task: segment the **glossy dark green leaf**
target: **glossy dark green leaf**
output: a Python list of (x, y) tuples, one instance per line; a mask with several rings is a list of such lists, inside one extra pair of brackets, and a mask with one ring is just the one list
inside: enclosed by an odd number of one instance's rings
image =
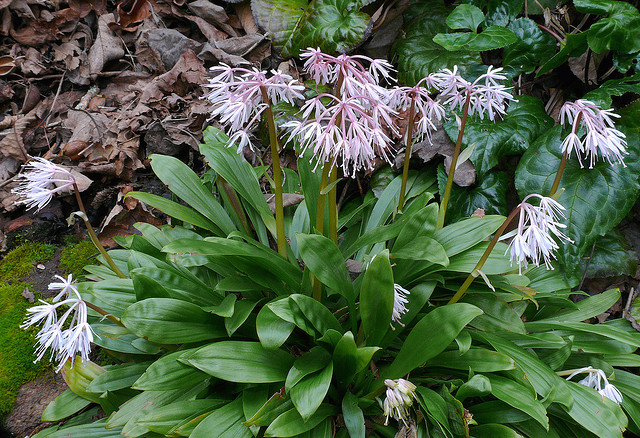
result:
[(226, 333), (222, 319), (207, 312), (197, 305), (185, 301), (167, 298), (151, 298), (133, 304), (126, 309), (121, 319), (125, 326), (137, 335), (159, 343), (179, 343), (194, 342), (211, 339), (226, 337)]
[(434, 237), (445, 249), (447, 256), (451, 257), (471, 248), (491, 236), (502, 224), (506, 218), (502, 216), (488, 215), (481, 218), (477, 217), (468, 218), (447, 226), (435, 232)]
[(561, 46), (561, 50), (541, 66), (536, 75), (536, 76), (540, 76), (558, 67), (566, 62), (571, 57), (578, 57), (584, 53), (587, 49), (587, 37), (588, 31), (576, 34), (566, 34), (566, 41)]
[(626, 54), (640, 51), (640, 13), (636, 7), (626, 2), (609, 0), (575, 0), (574, 4), (577, 10), (581, 12), (608, 16), (599, 19), (596, 23), (592, 24), (588, 32), (588, 39), (589, 47), (596, 53), (600, 53), (606, 50), (615, 50)]
[(333, 364), (330, 360), (327, 365), (319, 371), (305, 376), (291, 388), (290, 395), (292, 402), (304, 420), (308, 420), (317, 410), (325, 398), (331, 382), (333, 373)]
[(491, 391), (494, 396), (517, 409), (521, 410), (529, 415), (541, 424), (545, 429), (549, 430), (549, 420), (546, 413), (546, 409), (540, 401), (536, 399), (536, 395), (533, 388), (522, 385), (510, 379), (493, 374), (488, 375), (491, 385)]
[(442, 68), (452, 68), (457, 64), (462, 75), (470, 65), (482, 63), (478, 53), (470, 50), (452, 52), (448, 51), (433, 41), (433, 37), (437, 34), (451, 31), (444, 22), (453, 9), (446, 6), (442, 0), (422, 0), (411, 4), (404, 13), (405, 26), (404, 30), (405, 36), (397, 41), (395, 49), (398, 56), (398, 62), (399, 80), (405, 84), (412, 85), (431, 73), (436, 72)]
[[(467, 188), (459, 187), (454, 184), (451, 190), (447, 212), (446, 223), (455, 223), (461, 219), (470, 217), (478, 209), (482, 209), (487, 214), (497, 214), (504, 215), (508, 214), (506, 197), (509, 184), (509, 177), (503, 172), (497, 172), (495, 171), (478, 178), (478, 185), (472, 188)], [(447, 176), (442, 165), (438, 166), (438, 177), (440, 190), (443, 194), (446, 184)]]
[(502, 424), (483, 424), (473, 427), (471, 427), (469, 432), (471, 437), (476, 438), (521, 438), (522, 436), (517, 431), (506, 425)]
[(469, 397), (478, 397), (488, 395), (491, 391), (491, 383), (488, 377), (481, 374), (475, 374), (472, 378), (460, 386), (456, 393), (456, 399), (462, 402)]
[(393, 274), (387, 251), (385, 250), (377, 255), (370, 263), (364, 275), (360, 289), (360, 312), (362, 320), (362, 326), (368, 346), (377, 346), (383, 338), (390, 327), (394, 305), (394, 285)]
[(286, 340), (294, 329), (294, 323), (284, 320), (275, 314), (268, 306), (264, 306), (258, 313), (256, 321), (256, 328), (258, 337), (262, 345), (266, 348), (272, 349), (279, 348)]
[(304, 0), (282, 1), (274, 0), (251, 0), (251, 6), (252, 12), (257, 24), (266, 31), (273, 45), (280, 48), (288, 42), (299, 23), (305, 9), (308, 5), (308, 2)]
[[(566, 208), (565, 233), (575, 244), (563, 244), (557, 252), (558, 258), (567, 272), (571, 275), (579, 265), (580, 258), (591, 246), (596, 238), (605, 234), (621, 221), (637, 200), (640, 187), (637, 176), (640, 172), (640, 161), (637, 157), (640, 144), (637, 134), (626, 130), (629, 154), (626, 158), (626, 167), (601, 161), (596, 164), (593, 169), (582, 168), (575, 157), (568, 161), (560, 184), (565, 190), (557, 200)], [(561, 159), (560, 145), (563, 139), (562, 130), (558, 127), (554, 127), (536, 141), (523, 156), (518, 167), (515, 179), (518, 191), (521, 197), (531, 193), (549, 193)]]
[[(494, 122), (487, 119), (482, 120), (476, 119), (467, 121), (463, 138), (463, 148), (475, 145), (470, 159), (478, 173), (482, 175), (486, 173), (498, 164), (503, 157), (522, 153), (529, 149), (534, 140), (553, 126), (553, 121), (545, 112), (543, 104), (539, 99), (528, 96), (518, 96), (518, 102), (511, 102), (503, 120)], [(450, 138), (455, 140), (458, 135), (458, 126), (453, 118), (443, 124)]]
[(330, 404), (323, 404), (318, 409), (309, 419), (305, 422), (296, 409), (292, 409), (280, 415), (270, 424), (265, 433), (264, 437), (270, 437), (283, 438), (295, 436), (303, 433), (314, 428), (326, 418), (337, 413), (336, 407)]
[(357, 348), (353, 334), (349, 331), (344, 334), (342, 338), (338, 342), (333, 353), (334, 373), (336, 384), (340, 389), (347, 386), (352, 380), (358, 370), (358, 363)]
[[(524, 0), (488, 0), (486, 8), (487, 12), (486, 13), (485, 24), (490, 25), (506, 26), (519, 15), (523, 8)], [(529, 14), (531, 14), (531, 10), (529, 10)]]
[[(121, 438), (122, 427), (105, 429), (106, 421), (103, 419), (92, 423), (77, 425), (65, 428), (62, 429), (43, 436), (41, 438)], [(36, 438), (35, 434), (32, 438)]]
[(439, 366), (467, 371), (470, 369), (475, 372), (491, 372), (515, 369), (515, 361), (506, 355), (501, 353), (481, 348), (472, 348), (462, 355), (457, 351), (446, 351), (429, 360), (429, 364), (435, 366)]
[(192, 207), (203, 215), (217, 226), (225, 235), (236, 230), (234, 223), (212, 193), (206, 187), (195, 173), (185, 164), (173, 157), (153, 154), (151, 157), (151, 165), (155, 173), (161, 181), (168, 186), (170, 190)]
[(232, 341), (223, 341), (210, 344), (184, 356), (180, 360), (213, 376), (227, 381), (243, 383), (267, 383), (284, 381), (293, 362), (293, 357), (283, 350), (265, 348), (258, 342)]
[(522, 71), (526, 73), (531, 73), (539, 66), (555, 55), (556, 41), (551, 35), (539, 29), (535, 21), (525, 17), (521, 17), (508, 24), (508, 28), (518, 37), (518, 41), (506, 47), (504, 51), (503, 60), (503, 65), (512, 67), (518, 71)]
[(482, 313), (477, 307), (463, 303), (457, 303), (436, 308), (421, 319), (410, 332), (395, 359), (389, 367), (381, 373), (386, 378), (398, 378), (406, 374), (441, 352), (452, 342), (466, 324)]
[[(611, 96), (621, 96), (627, 93), (640, 94), (640, 71), (631, 76), (627, 76), (619, 79), (612, 79), (605, 82), (598, 88), (587, 93), (584, 98), (595, 102), (603, 108), (612, 106)], [(624, 123), (628, 126), (637, 128), (638, 124), (638, 113), (637, 104), (629, 105), (622, 110), (620, 115), (624, 117), (620, 121)], [(625, 112), (628, 112), (625, 118)], [(633, 113), (635, 109), (635, 114)]]
[(484, 51), (497, 49), (512, 44), (517, 41), (516, 35), (508, 29), (498, 26), (490, 26), (480, 33), (459, 33), (437, 34), (432, 40), (449, 51), (458, 51), (462, 50), (473, 51)]
[(295, 360), (287, 375), (285, 383), (285, 389), (288, 391), (306, 376), (321, 370), (327, 366), (331, 360), (331, 356), (323, 347), (314, 347), (308, 352)]
[(348, 430), (350, 438), (364, 438), (366, 430), (364, 416), (362, 410), (358, 405), (358, 398), (350, 392), (346, 392), (342, 402), (342, 412), (346, 428)]
[(334, 291), (339, 293), (350, 301), (353, 301), (353, 289), (345, 263), (341, 253), (337, 246), (329, 239), (321, 235), (297, 233), (297, 238), (300, 255), (303, 260), (312, 273), (324, 284)]
[(480, 24), (484, 21), (484, 14), (481, 9), (476, 6), (468, 4), (463, 4), (458, 6), (450, 13), (445, 22), (450, 28), (455, 30), (460, 29), (468, 29), (475, 33)]
[(236, 302), (233, 315), (229, 318), (225, 318), (224, 322), (227, 333), (230, 336), (245, 322), (255, 307), (259, 303), (256, 301), (245, 299)]
[(342, 333), (342, 327), (336, 318), (329, 309), (318, 301), (308, 296), (299, 294), (294, 294), (289, 297), (289, 304), (293, 318), (295, 324), (303, 330), (315, 337), (319, 338), (329, 330), (334, 330)]
[(253, 435), (247, 426), (243, 425), (245, 419), (242, 407), (242, 400), (239, 396), (237, 399), (214, 411), (198, 424), (189, 436), (193, 438), (209, 438), (213, 437), (222, 438), (251, 438)]
[(435, 391), (426, 387), (418, 386), (416, 389), (417, 398), (420, 404), (430, 418), (443, 426), (449, 431), (448, 408), (447, 402)]

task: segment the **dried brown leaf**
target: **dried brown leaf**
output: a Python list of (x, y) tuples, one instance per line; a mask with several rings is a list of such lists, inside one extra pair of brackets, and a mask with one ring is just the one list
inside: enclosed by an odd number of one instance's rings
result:
[(11, 56), (8, 55), (4, 56), (0, 56), (0, 76), (3, 76), (9, 74), (15, 67), (15, 59)]
[(10, 33), (13, 38), (21, 44), (32, 47), (36, 47), (44, 44), (48, 42), (56, 40), (63, 35), (62, 29), (71, 24), (75, 24), (79, 18), (79, 14), (70, 8), (66, 8), (51, 14), (50, 20), (41, 18), (34, 21), (22, 28), (17, 30), (11, 30)]
[(142, 22), (145, 19), (151, 16), (151, 9), (148, 0), (123, 0), (117, 7), (118, 19), (114, 21), (116, 26), (125, 31), (135, 31)]
[(107, 62), (119, 59), (124, 56), (125, 52), (123, 47), (121, 39), (117, 37), (109, 27), (109, 23), (113, 22), (114, 18), (114, 14), (106, 14), (99, 17), (98, 22), (98, 31), (96, 39), (89, 52), (88, 59), (89, 72), (92, 78), (96, 77), (98, 73), (102, 72), (104, 66)]
[(96, 13), (96, 15), (100, 16), (106, 12), (106, 0), (69, 0), (69, 7), (74, 10), (79, 14), (80, 18), (82, 18), (89, 14), (93, 9)]

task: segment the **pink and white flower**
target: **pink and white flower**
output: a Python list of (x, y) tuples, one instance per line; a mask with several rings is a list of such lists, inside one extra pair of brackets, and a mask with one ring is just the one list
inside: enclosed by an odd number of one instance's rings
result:
[(213, 104), (212, 117), (218, 117), (230, 138), (228, 146), (238, 143), (238, 152), (242, 151), (245, 146), (253, 147), (251, 140), (251, 132), (257, 127), (262, 115), (269, 105), (281, 102), (286, 102), (293, 105), (296, 99), (302, 99), (304, 87), (296, 82), (291, 76), (273, 70), (269, 76), (266, 72), (255, 69), (235, 68), (222, 64), (210, 69), (215, 76), (204, 86), (212, 89), (206, 96)]
[(76, 183), (75, 179), (73, 175), (70, 171), (43, 158), (39, 157), (32, 157), (29, 162), (25, 165), (24, 172), (19, 176), (20, 184), (12, 192), (24, 198), (20, 203), (26, 204), (28, 208), (34, 208), (38, 211), (45, 207), (51, 200), (56, 193), (67, 191)]
[[(66, 279), (56, 275), (60, 282), (52, 282), (49, 286), (49, 290), (61, 290), (52, 300), (52, 304), (40, 300), (41, 304), (27, 309), (29, 315), (20, 327), (25, 328), (43, 324), (36, 337), (36, 346), (35, 351), (36, 359), (33, 363), (40, 361), (48, 350), (50, 350), (50, 360), (60, 362), (57, 368), (58, 372), (69, 359), (73, 362), (78, 353), (83, 361), (88, 361), (94, 333), (87, 321), (87, 305), (82, 299), (77, 289), (72, 283), (73, 279), (71, 275)], [(60, 318), (58, 316), (58, 309), (63, 306), (69, 306)], [(68, 320), (70, 322), (68, 328), (63, 328)]]
[[(567, 226), (559, 221), (564, 218), (564, 207), (554, 199), (536, 194), (531, 194), (524, 198), (523, 202), (519, 205), (520, 211), (517, 232), (506, 251), (510, 251), (511, 263), (517, 262), (521, 274), (522, 267), (527, 268), (529, 260), (537, 267), (542, 261), (548, 269), (553, 269), (550, 261), (555, 259), (554, 253), (559, 247), (555, 239), (573, 242), (560, 230)], [(532, 198), (539, 198), (539, 206), (535, 206), (528, 202)]]
[[(581, 99), (574, 102), (565, 102), (560, 111), (560, 122), (563, 126), (566, 122), (572, 125), (571, 133), (563, 140), (561, 147), (563, 152), (569, 157), (574, 150), (582, 167), (582, 158), (589, 156), (591, 169), (600, 156), (607, 160), (610, 164), (619, 163), (625, 166), (623, 155), (627, 155), (625, 135), (615, 128), (614, 118), (621, 117), (614, 113), (612, 109), (602, 110), (593, 102)], [(584, 139), (578, 132), (581, 126), (585, 129)]]
[(506, 113), (505, 102), (514, 100), (507, 87), (501, 84), (507, 77), (501, 74), (502, 68), (495, 69), (489, 65), (487, 73), (480, 75), (474, 82), (469, 82), (458, 73), (456, 65), (453, 70), (444, 69), (437, 73), (431, 75), (435, 85), (440, 91), (440, 96), (445, 100), (445, 104), (453, 110), (462, 110), (468, 96), (469, 100), (468, 114), (472, 116), (476, 114), (482, 119), (486, 117), (493, 121), (496, 115), (502, 116)]
[(415, 392), (416, 386), (410, 382), (404, 379), (393, 380), (387, 379), (384, 382), (387, 388), (386, 395), (383, 405), (383, 413), (386, 417), (385, 422), (386, 426), (390, 416), (398, 421), (402, 421), (406, 427), (407, 423), (406, 421), (409, 417), (409, 409), (416, 398)]
[(407, 295), (410, 295), (410, 292), (398, 284), (394, 284), (394, 303), (392, 315), (392, 320), (403, 326), (405, 325), (401, 323), (402, 314), (403, 315), (408, 312), (408, 308), (406, 306), (408, 303)]

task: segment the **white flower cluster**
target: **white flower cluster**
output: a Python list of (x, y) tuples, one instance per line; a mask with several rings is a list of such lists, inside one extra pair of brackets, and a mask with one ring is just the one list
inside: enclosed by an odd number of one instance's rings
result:
[(392, 417), (398, 421), (402, 421), (407, 426), (406, 420), (409, 418), (409, 408), (411, 407), (416, 396), (415, 394), (416, 386), (410, 382), (404, 379), (400, 379), (394, 380), (386, 379), (384, 383), (387, 387), (386, 392), (386, 397), (383, 404), (383, 413), (386, 417), (385, 422), (386, 426), (388, 423), (389, 417)]
[(576, 371), (567, 377), (567, 381), (579, 373), (588, 373), (587, 377), (579, 381), (578, 383), (596, 390), (604, 399), (605, 397), (619, 404), (622, 403), (623, 398), (621, 393), (614, 385), (610, 384), (604, 372), (599, 369), (595, 369), (590, 366), (583, 368)]
[[(621, 117), (610, 109), (602, 110), (594, 103), (588, 100), (578, 100), (574, 102), (566, 102), (562, 107), (560, 113), (560, 121), (563, 126), (566, 122), (572, 125), (572, 131), (564, 140), (561, 146), (563, 152), (569, 157), (574, 150), (582, 167), (582, 158), (589, 155), (591, 169), (600, 155), (611, 164), (618, 163), (624, 165), (623, 155), (627, 153), (625, 135), (616, 129), (612, 118)], [(584, 127), (586, 132), (582, 140), (578, 132), (580, 126)]]
[(408, 312), (408, 308), (406, 306), (408, 303), (407, 295), (410, 295), (410, 292), (398, 284), (394, 284), (394, 303), (392, 315), (392, 320), (403, 326), (405, 326), (401, 322), (402, 315)]
[[(87, 305), (82, 299), (77, 289), (72, 283), (73, 279), (70, 274), (67, 279), (56, 275), (60, 282), (54, 282), (48, 285), (50, 290), (61, 290), (52, 300), (53, 304), (40, 300), (41, 304), (27, 309), (29, 315), (20, 328), (25, 328), (42, 324), (42, 328), (36, 336), (36, 346), (35, 353), (37, 357), (34, 363), (40, 361), (44, 356), (47, 350), (51, 349), (49, 360), (59, 362), (56, 372), (60, 370), (69, 359), (73, 362), (78, 353), (83, 361), (89, 360), (89, 355), (93, 338), (93, 331), (87, 321)], [(58, 316), (58, 308), (64, 305), (69, 307), (60, 318)], [(68, 320), (68, 327), (64, 328)]]
[(234, 68), (222, 64), (210, 69), (215, 75), (205, 87), (212, 89), (206, 97), (213, 103), (212, 117), (219, 117), (221, 123), (225, 126), (230, 137), (228, 145), (238, 143), (238, 153), (246, 146), (252, 147), (250, 135), (259, 122), (262, 114), (270, 104), (283, 101), (293, 104), (297, 98), (304, 98), (300, 92), (304, 90), (304, 86), (297, 84), (291, 76), (274, 70), (270, 76), (267, 72), (254, 69)]
[[(526, 196), (519, 206), (520, 212), (517, 232), (507, 249), (511, 255), (511, 263), (516, 262), (519, 267), (519, 272), (522, 273), (522, 265), (527, 269), (529, 259), (535, 266), (539, 266), (541, 261), (546, 265), (547, 269), (552, 269), (551, 260), (556, 258), (553, 253), (559, 246), (554, 238), (573, 243), (560, 229), (567, 226), (559, 222), (560, 218), (564, 218), (564, 207), (554, 199), (536, 194)], [(532, 198), (539, 198), (539, 206), (535, 206), (526, 201)]]
[(75, 179), (71, 172), (43, 158), (37, 157), (31, 157), (29, 162), (25, 167), (25, 172), (20, 175), (21, 182), (12, 192), (24, 198), (20, 203), (26, 204), (29, 209), (35, 207), (38, 211), (45, 207), (51, 200), (54, 194), (60, 192), (64, 191), (74, 185)]

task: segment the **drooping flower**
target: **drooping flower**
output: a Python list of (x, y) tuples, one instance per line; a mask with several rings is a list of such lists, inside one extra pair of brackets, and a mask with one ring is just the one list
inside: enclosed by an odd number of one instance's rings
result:
[(596, 390), (604, 399), (605, 397), (619, 404), (622, 403), (623, 398), (621, 392), (613, 385), (609, 383), (605, 373), (601, 370), (589, 366), (584, 368), (583, 368), (576, 371), (567, 377), (567, 381), (579, 373), (588, 373), (587, 377), (579, 381), (578, 383)]
[(40, 157), (32, 157), (29, 162), (25, 165), (24, 171), (20, 176), (20, 184), (12, 192), (24, 198), (24, 199), (18, 202), (25, 204), (29, 208), (35, 207), (37, 211), (45, 207), (51, 200), (54, 194), (65, 191), (75, 184), (75, 179), (72, 173), (66, 169)]
[[(612, 109), (602, 110), (593, 102), (581, 99), (574, 102), (565, 102), (560, 111), (560, 121), (562, 125), (567, 123), (572, 125), (571, 133), (565, 138), (561, 146), (563, 152), (569, 157), (574, 150), (582, 167), (582, 158), (589, 157), (591, 169), (600, 156), (607, 160), (610, 164), (619, 163), (625, 166), (623, 156), (628, 153), (626, 149), (626, 137), (623, 133), (616, 129), (613, 119), (621, 116), (614, 113)], [(578, 131), (581, 126), (585, 128), (584, 138), (581, 138)]]
[(431, 133), (437, 129), (435, 122), (444, 119), (445, 115), (444, 107), (430, 96), (430, 90), (435, 87), (434, 81), (432, 76), (427, 76), (419, 81), (414, 87), (397, 87), (391, 90), (389, 104), (395, 111), (410, 111), (412, 104), (415, 118), (414, 135), (419, 141), (425, 137), (431, 143)]
[(235, 68), (222, 64), (210, 69), (215, 76), (204, 86), (212, 89), (206, 96), (213, 104), (212, 117), (218, 117), (230, 138), (228, 146), (238, 143), (238, 153), (246, 146), (252, 147), (251, 133), (257, 126), (263, 113), (269, 105), (281, 102), (286, 102), (293, 105), (298, 98), (303, 98), (302, 92), (304, 87), (296, 82), (291, 76), (277, 71), (272, 71), (270, 76), (267, 72), (255, 69)]
[[(520, 212), (517, 232), (506, 251), (510, 251), (511, 264), (515, 262), (519, 265), (519, 272), (522, 273), (522, 265), (527, 269), (529, 260), (536, 266), (540, 265), (541, 261), (546, 265), (547, 269), (552, 269), (551, 260), (555, 259), (553, 252), (559, 247), (554, 238), (573, 243), (560, 229), (567, 227), (558, 221), (564, 217), (564, 207), (554, 199), (536, 194), (532, 194), (525, 197), (519, 206)], [(528, 202), (532, 198), (539, 198), (539, 206), (535, 206)]]
[[(59, 371), (67, 360), (74, 361), (78, 353), (83, 361), (88, 360), (94, 333), (87, 321), (87, 305), (82, 299), (77, 289), (72, 283), (72, 275), (66, 279), (60, 276), (55, 276), (62, 281), (60, 283), (52, 282), (49, 286), (49, 290), (61, 290), (52, 300), (53, 304), (40, 300), (41, 304), (27, 309), (29, 315), (20, 327), (25, 329), (32, 326), (43, 325), (36, 335), (36, 344), (35, 349), (36, 359), (34, 363), (40, 361), (48, 350), (50, 350), (50, 360), (59, 362), (56, 372)], [(58, 307), (69, 306), (60, 318), (58, 316)], [(67, 328), (63, 328), (68, 320), (69, 324)]]
[(406, 427), (409, 414), (409, 409), (412, 405), (413, 401), (416, 397), (415, 392), (416, 386), (410, 382), (404, 379), (399, 379), (395, 380), (385, 379), (386, 391), (386, 396), (383, 405), (383, 413), (385, 416), (385, 425), (388, 424), (389, 417), (392, 417), (398, 421), (402, 421)]
[(406, 306), (408, 303), (407, 295), (411, 293), (398, 284), (394, 284), (394, 303), (392, 315), (392, 320), (395, 321), (401, 325), (404, 326), (401, 322), (402, 315), (408, 312), (408, 308)]
[[(282, 125), (290, 131), (290, 139), (296, 139), (300, 142), (303, 152), (312, 147), (314, 156), (318, 160), (317, 165), (328, 162), (330, 166), (336, 166), (340, 160), (345, 175), (352, 174), (361, 169), (372, 169), (375, 158), (379, 156), (389, 161), (388, 152), (391, 142), (384, 128), (392, 125), (391, 116), (394, 112), (387, 105), (375, 99), (365, 96), (345, 97), (339, 98), (330, 94), (321, 94), (309, 100), (301, 109), (302, 120), (293, 120)], [(331, 102), (325, 106), (322, 99), (326, 99)]]
[(494, 121), (496, 114), (503, 116), (506, 112), (505, 101), (514, 101), (513, 96), (507, 91), (508, 88), (500, 83), (507, 78), (501, 73), (502, 68), (495, 69), (490, 65), (486, 73), (481, 75), (473, 82), (468, 81), (459, 74), (455, 65), (453, 70), (445, 69), (431, 75), (435, 85), (440, 91), (440, 96), (445, 99), (445, 104), (453, 110), (462, 110), (468, 96), (469, 100), (468, 114), (472, 116), (477, 114), (482, 120), (485, 116)]

